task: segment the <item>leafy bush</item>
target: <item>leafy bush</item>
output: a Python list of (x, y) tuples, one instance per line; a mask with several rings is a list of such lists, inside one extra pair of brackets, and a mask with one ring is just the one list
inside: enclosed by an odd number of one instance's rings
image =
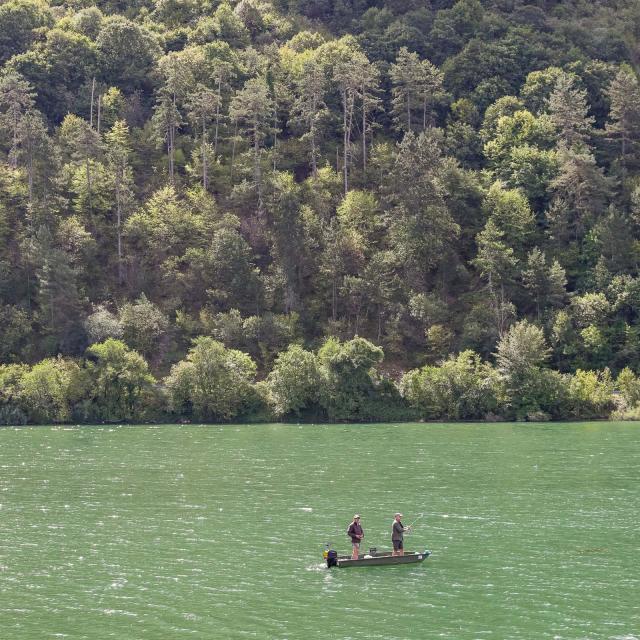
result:
[(553, 391), (552, 380), (546, 370), (542, 368), (549, 355), (549, 350), (542, 329), (525, 320), (514, 324), (498, 343), (496, 357), (497, 369), (501, 377), (503, 395), (500, 399), (503, 415), (508, 418), (525, 419), (530, 414), (545, 410), (545, 405), (553, 405), (553, 399), (548, 397)]
[(147, 362), (140, 354), (131, 350), (120, 340), (108, 339), (104, 342), (92, 345), (87, 350), (87, 370), (90, 382), (90, 386), (84, 402), (78, 409), (80, 419), (87, 421), (92, 420), (110, 422), (133, 421), (143, 421), (150, 418), (148, 409), (156, 405), (157, 392), (154, 387), (155, 379), (150, 373)]
[(628, 407), (635, 407), (640, 405), (640, 380), (630, 368), (626, 367), (620, 372), (617, 378), (615, 386), (624, 399)]
[(614, 407), (613, 397), (614, 385), (609, 369), (605, 369), (601, 372), (577, 370), (575, 374), (570, 377), (569, 388), (573, 417), (578, 418), (607, 418)]
[(384, 354), (381, 348), (362, 338), (358, 337), (344, 343), (335, 338), (329, 338), (317, 353), (322, 367), (324, 381), (321, 389), (320, 404), (324, 409), (329, 420), (341, 421), (370, 419), (371, 413), (367, 405), (375, 398), (377, 391), (372, 375), (374, 365), (382, 362)]
[(402, 379), (400, 385), (402, 396), (406, 398), (412, 407), (418, 409), (422, 418), (430, 420), (440, 419), (453, 420), (462, 420), (481, 419), (497, 410), (498, 375), (488, 364), (482, 363), (479, 355), (468, 349), (455, 357), (451, 357), (439, 366), (428, 366), (408, 372)]
[(85, 330), (88, 338), (91, 344), (101, 342), (109, 338), (121, 339), (123, 332), (123, 328), (121, 323), (117, 316), (101, 305), (96, 308), (94, 312), (87, 317), (84, 323)]
[(74, 406), (82, 396), (87, 386), (87, 379), (86, 372), (74, 361), (59, 357), (45, 359), (34, 366), (22, 376), (19, 384), (20, 390), (21, 403), (30, 422), (39, 423), (60, 423), (69, 422), (72, 418)]
[(140, 298), (133, 303), (128, 303), (123, 306), (120, 312), (120, 321), (123, 339), (130, 348), (137, 351), (146, 357), (150, 357), (155, 350), (161, 338), (168, 328), (169, 324), (168, 320), (159, 307), (149, 300), (142, 294)]
[(305, 350), (298, 345), (291, 345), (287, 350), (279, 354), (275, 362), (274, 367), (266, 379), (267, 398), (277, 416), (294, 415), (298, 416), (302, 413), (312, 411), (314, 407), (317, 413), (322, 379), (318, 357), (311, 352)]
[(174, 414), (206, 422), (228, 421), (237, 417), (245, 411), (254, 410), (257, 399), (257, 392), (253, 384), (256, 369), (256, 365), (248, 355), (236, 350), (225, 348), (223, 344), (208, 336), (196, 339), (186, 358), (172, 367), (170, 375), (165, 380), (167, 388), (170, 409)]
[(11, 364), (9, 365), (0, 365), (0, 424), (5, 425), (27, 424), (28, 418), (21, 405), (20, 394), (20, 384), (23, 377), (28, 370), (26, 365)]

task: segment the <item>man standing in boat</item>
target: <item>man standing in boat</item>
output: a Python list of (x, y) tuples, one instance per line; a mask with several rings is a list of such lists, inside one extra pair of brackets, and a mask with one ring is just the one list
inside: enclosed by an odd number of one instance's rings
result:
[(403, 539), (404, 533), (410, 531), (411, 526), (406, 527), (402, 524), (401, 519), (404, 516), (400, 513), (396, 513), (392, 525), (392, 538), (393, 550), (392, 555), (395, 556), (399, 555), (400, 556), (404, 555)]
[(347, 530), (347, 535), (351, 536), (352, 544), (352, 559), (357, 560), (359, 555), (359, 548), (361, 540), (364, 538), (364, 532), (360, 522), (360, 514), (355, 514), (352, 521)]

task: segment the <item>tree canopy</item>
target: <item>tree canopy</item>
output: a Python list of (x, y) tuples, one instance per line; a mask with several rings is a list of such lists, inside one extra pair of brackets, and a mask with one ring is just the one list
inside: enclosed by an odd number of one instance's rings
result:
[[(3, 377), (20, 398), (16, 411), (45, 420), (71, 419), (80, 409), (79, 399), (57, 400), (77, 375), (104, 382), (103, 362), (122, 361), (137, 371), (135, 386), (121, 390), (104, 413), (129, 420), (158, 379), (176, 412), (204, 419), (229, 419), (268, 401), (279, 415), (322, 415), (334, 419), (374, 415), (369, 398), (408, 389), (418, 404), (461, 417), (506, 401), (513, 415), (558, 411), (550, 375), (581, 375), (581, 389), (609, 382), (584, 378), (588, 371), (640, 372), (640, 91), (638, 83), (639, 13), (634, 3), (426, 1), (191, 0), (187, 2), (10, 0), (0, 4), (0, 366), (29, 368), (23, 383), (15, 383), (16, 368)], [(425, 395), (421, 385), (460, 376), (474, 382), (485, 364), (494, 367), (504, 387), (484, 404)], [(513, 400), (513, 358), (523, 345), (544, 345), (544, 363), (536, 363), (531, 402)], [(246, 389), (236, 397), (206, 400), (188, 385), (205, 382), (199, 371), (204, 362), (216, 363), (215, 380), (242, 371), (235, 383)], [(401, 384), (395, 384), (409, 370), (422, 372)], [(34, 393), (39, 383), (49, 389), (47, 398)]]

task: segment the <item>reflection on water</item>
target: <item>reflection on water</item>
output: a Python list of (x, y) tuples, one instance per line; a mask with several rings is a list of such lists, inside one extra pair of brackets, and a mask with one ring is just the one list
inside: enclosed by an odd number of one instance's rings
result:
[[(601, 423), (585, 425), (350, 425), (163, 426), (0, 429), (0, 627), (3, 639), (26, 640), (54, 637), (78, 639), (257, 638), (266, 640), (307, 638), (405, 640), (409, 638), (611, 639), (637, 640), (640, 626), (637, 519), (640, 502), (637, 459), (640, 452), (638, 425)], [(327, 570), (320, 558), (325, 542), (349, 551), (345, 530), (355, 510), (362, 514), (366, 547), (389, 548), (391, 518), (398, 509), (416, 523), (405, 547), (434, 552), (424, 564)]]

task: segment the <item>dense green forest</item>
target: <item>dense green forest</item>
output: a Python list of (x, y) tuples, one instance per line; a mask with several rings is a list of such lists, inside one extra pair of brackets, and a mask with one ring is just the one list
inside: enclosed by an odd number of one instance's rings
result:
[(0, 423), (145, 420), (322, 419), (335, 420), (607, 417), (640, 415), (640, 131), (640, 3), (635, 1), (469, 0), (67, 0), (0, 0)]

